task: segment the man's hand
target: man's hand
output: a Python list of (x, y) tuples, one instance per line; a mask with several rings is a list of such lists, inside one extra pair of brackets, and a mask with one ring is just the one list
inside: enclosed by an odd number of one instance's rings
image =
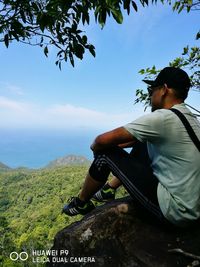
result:
[(134, 145), (132, 144), (138, 140), (132, 135), (123, 127), (120, 127), (113, 130), (100, 135), (96, 137), (96, 138), (91, 146), (91, 149), (95, 152), (115, 146), (119, 146), (118, 145), (125, 147), (123, 144), (126, 144), (126, 148), (128, 143), (130, 147), (130, 143), (132, 145)]

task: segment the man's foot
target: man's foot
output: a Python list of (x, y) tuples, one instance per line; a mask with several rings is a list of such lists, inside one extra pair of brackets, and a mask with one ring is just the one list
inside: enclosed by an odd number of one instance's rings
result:
[(107, 202), (111, 201), (115, 199), (115, 195), (116, 189), (112, 188), (109, 184), (105, 184), (93, 197), (92, 199), (96, 200), (94, 201), (103, 202)]
[(65, 205), (62, 211), (64, 213), (70, 216), (74, 216), (79, 214), (84, 215), (88, 213), (94, 209), (95, 207), (95, 205), (90, 200), (87, 202), (82, 201), (77, 197), (72, 197), (69, 201), (69, 203)]

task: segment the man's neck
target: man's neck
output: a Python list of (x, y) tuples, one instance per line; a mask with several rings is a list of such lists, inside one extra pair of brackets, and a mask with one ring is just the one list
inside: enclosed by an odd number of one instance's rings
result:
[(173, 107), (175, 105), (179, 104), (184, 103), (184, 101), (180, 99), (173, 99), (175, 100), (171, 101), (165, 103), (163, 108), (165, 109), (169, 109)]

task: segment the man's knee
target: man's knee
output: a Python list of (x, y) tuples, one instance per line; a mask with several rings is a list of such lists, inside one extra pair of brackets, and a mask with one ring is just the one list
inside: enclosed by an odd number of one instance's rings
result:
[(94, 153), (94, 157), (95, 159), (100, 156), (103, 157), (107, 156), (107, 157), (111, 158), (113, 157), (117, 157), (121, 155), (128, 154), (123, 148), (116, 146), (114, 147), (102, 150), (99, 151)]
[(96, 153), (95, 158), (91, 165), (89, 169), (89, 173), (92, 178), (96, 180), (101, 182), (105, 182), (107, 179), (110, 172), (110, 170), (108, 166), (107, 161), (105, 154), (97, 154)]

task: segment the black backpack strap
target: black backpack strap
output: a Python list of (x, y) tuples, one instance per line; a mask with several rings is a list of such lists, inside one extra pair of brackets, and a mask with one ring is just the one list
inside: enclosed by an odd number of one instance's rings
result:
[(172, 108), (170, 109), (168, 110), (170, 110), (176, 114), (182, 122), (186, 129), (191, 139), (199, 151), (200, 153), (200, 142), (195, 133), (190, 124), (186, 118), (179, 110)]

